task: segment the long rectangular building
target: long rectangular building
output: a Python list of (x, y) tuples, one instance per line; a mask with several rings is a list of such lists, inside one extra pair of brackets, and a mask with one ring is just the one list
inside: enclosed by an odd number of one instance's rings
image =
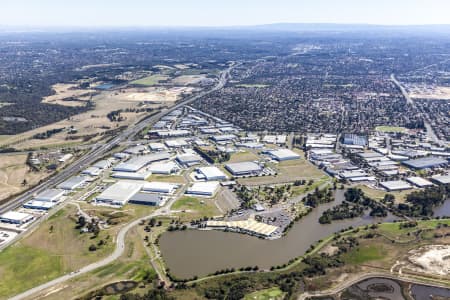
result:
[(115, 206), (122, 206), (126, 204), (132, 196), (139, 192), (144, 184), (140, 183), (124, 181), (118, 181), (103, 191), (100, 195), (96, 197), (96, 202), (99, 202)]
[(157, 153), (151, 154), (146, 155), (138, 156), (132, 158), (125, 162), (120, 163), (113, 168), (113, 171), (130, 172), (136, 172), (143, 168), (144, 167), (153, 162), (161, 161), (170, 159), (170, 153), (166, 152), (161, 152)]

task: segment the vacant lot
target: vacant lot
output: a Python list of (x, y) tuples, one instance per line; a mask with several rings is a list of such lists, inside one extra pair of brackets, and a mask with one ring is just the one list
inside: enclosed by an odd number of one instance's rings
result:
[[(32, 172), (26, 164), (27, 155), (23, 154), (16, 154), (12, 155), (0, 155), (0, 201), (7, 198), (12, 195), (18, 193), (22, 191), (31, 185), (37, 184), (39, 181), (49, 175), (46, 171), (38, 172)], [(24, 178), (26, 181), (26, 185), (24, 185)]]
[(359, 185), (356, 187), (361, 188), (361, 189), (367, 196), (375, 200), (382, 200), (386, 194), (390, 194), (394, 195), (397, 202), (404, 202), (406, 198), (407, 195), (414, 191), (415, 190), (398, 191), (392, 192), (382, 191), (384, 190), (373, 189), (364, 185)]
[(218, 208), (214, 205), (214, 199), (199, 198), (184, 196), (178, 200), (172, 205), (171, 209), (176, 210), (183, 211), (176, 215), (179, 216), (182, 222), (205, 217), (210, 217), (220, 215)]
[[(0, 272), (2, 280), (0, 280), (0, 298), (4, 298), (33, 287), (39, 284), (50, 280), (68, 272), (74, 271), (85, 265), (98, 260), (107, 255), (112, 251), (114, 245), (113, 241), (114, 237), (110, 235), (108, 231), (101, 231), (98, 237), (93, 238), (91, 233), (80, 234), (79, 230), (75, 229), (75, 216), (76, 210), (73, 206), (62, 209), (42, 224), (40, 225), (38, 229), (22, 240), (0, 253)], [(97, 246), (101, 239), (105, 245), (99, 246), (97, 251), (89, 251), (89, 246), (93, 244)]]
[(227, 163), (243, 162), (248, 161), (252, 161), (259, 160), (260, 158), (258, 155), (252, 152), (248, 151), (241, 151), (243, 152), (238, 152), (231, 154), (230, 159)]
[(324, 173), (315, 166), (302, 158), (295, 160), (282, 162), (278, 164), (273, 164), (273, 169), (279, 170), (277, 176), (268, 176), (247, 178), (239, 179), (239, 183), (247, 185), (257, 185), (272, 184), (293, 182), (297, 180), (317, 180), (323, 178)]
[(274, 288), (267, 289), (255, 292), (252, 293), (245, 296), (243, 300), (276, 300), (283, 299), (285, 293), (281, 291), (278, 287), (274, 287)]
[[(118, 260), (104, 267), (102, 267), (89, 273), (73, 279), (42, 293), (47, 300), (71, 299), (76, 296), (81, 297), (92, 291), (97, 290), (110, 283), (125, 280), (135, 280), (140, 281), (146, 275), (153, 279), (157, 277), (149, 262), (149, 258), (145, 249), (142, 238), (138, 232), (137, 228), (133, 228), (127, 236), (125, 252)], [(118, 296), (111, 296), (105, 299), (118, 299)]]

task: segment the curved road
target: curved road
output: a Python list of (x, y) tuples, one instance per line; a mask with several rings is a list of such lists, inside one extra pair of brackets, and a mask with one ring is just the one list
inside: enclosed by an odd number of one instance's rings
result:
[(404, 276), (395, 275), (387, 273), (379, 272), (375, 272), (371, 273), (367, 273), (360, 276), (356, 276), (342, 283), (337, 286), (330, 289), (324, 291), (312, 292), (306, 292), (300, 295), (296, 300), (305, 300), (311, 297), (320, 297), (331, 296), (335, 294), (339, 293), (343, 291), (349, 287), (362, 281), (373, 278), (383, 278), (387, 279), (404, 281), (410, 283), (448, 289), (448, 286), (430, 283), (424, 283), (419, 280), (411, 278)]
[[(234, 62), (229, 68), (222, 72), (218, 83), (214, 88), (196, 95), (184, 101), (141, 122), (136, 125), (126, 129), (121, 134), (105, 144), (95, 149), (63, 171), (43, 184), (32, 189), (24, 194), (8, 205), (0, 208), (0, 211), (6, 208), (14, 208), (20, 205), (35, 193), (56, 184), (65, 178), (79, 172), (79, 170), (96, 160), (102, 154), (104, 154), (122, 141), (134, 135), (152, 123), (160, 119), (161, 117), (182, 106), (190, 103), (208, 94), (218, 90), (224, 87), (229, 77), (231, 69), (240, 64)], [(143, 220), (153, 217), (169, 214), (171, 206), (175, 200), (175, 197), (165, 205), (149, 215), (138, 219), (124, 226), (119, 232), (116, 239), (116, 247), (113, 253), (109, 256), (99, 261), (86, 266), (77, 271), (62, 276), (26, 291), (9, 299), (12, 300), (18, 300), (28, 298), (35, 294), (83, 274), (90, 272), (98, 268), (108, 265), (120, 257), (123, 253), (125, 249), (125, 239), (126, 235), (130, 229), (137, 225)]]

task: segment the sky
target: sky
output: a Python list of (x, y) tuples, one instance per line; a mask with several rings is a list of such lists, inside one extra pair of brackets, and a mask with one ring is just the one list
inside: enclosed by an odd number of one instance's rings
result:
[(0, 26), (61, 27), (68, 26), (87, 27), (172, 26), (233, 26), (281, 23), (349, 23), (399, 25), (450, 24), (450, 0), (0, 0)]

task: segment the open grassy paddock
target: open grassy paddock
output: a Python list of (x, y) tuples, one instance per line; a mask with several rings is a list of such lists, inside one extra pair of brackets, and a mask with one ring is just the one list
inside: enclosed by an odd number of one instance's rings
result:
[(406, 132), (407, 129), (403, 127), (391, 126), (378, 126), (374, 129), (377, 131), (384, 132), (388, 132), (393, 133), (397, 132), (401, 133)]
[(278, 287), (274, 287), (272, 288), (263, 290), (255, 292), (249, 294), (244, 297), (244, 300), (274, 300), (283, 299), (285, 293), (283, 293)]
[[(97, 261), (111, 253), (114, 247), (113, 238), (108, 231), (100, 231), (99, 236), (93, 239), (91, 233), (80, 234), (79, 230), (75, 229), (75, 218), (76, 208), (67, 206), (42, 223), (36, 230), (15, 244), (0, 252), (0, 298), (6, 298), (12, 295), (28, 289), (69, 272), (77, 270), (81, 267), (93, 262)], [(97, 245), (101, 239), (105, 244), (97, 247), (97, 251), (89, 251), (89, 246), (93, 244)]]

